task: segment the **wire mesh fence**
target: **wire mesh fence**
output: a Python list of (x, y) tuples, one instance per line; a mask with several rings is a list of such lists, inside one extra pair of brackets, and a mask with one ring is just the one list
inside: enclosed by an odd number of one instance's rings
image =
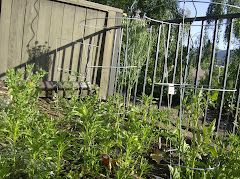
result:
[[(123, 104), (121, 110), (112, 115), (124, 115), (131, 112), (129, 105), (142, 105), (142, 99), (144, 95), (152, 96), (152, 104), (149, 108), (149, 110), (156, 106), (159, 110), (168, 109), (168, 123), (167, 130), (173, 135), (177, 135), (177, 141), (172, 141), (169, 135), (170, 141), (164, 153), (164, 160), (172, 166), (176, 166), (193, 170), (213, 170), (219, 167), (220, 163), (217, 157), (208, 168), (194, 165), (185, 166), (186, 158), (185, 159), (186, 148), (191, 148), (191, 152), (198, 150), (197, 145), (208, 136), (211, 138), (221, 138), (226, 136), (228, 132), (235, 133), (237, 124), (239, 118), (240, 86), (239, 82), (240, 66), (239, 56), (234, 55), (233, 30), (235, 20), (240, 18), (239, 14), (217, 16), (186, 18), (178, 20), (161, 21), (152, 19), (145, 16), (142, 18), (113, 18), (123, 23), (119, 26), (89, 26), (87, 21), (97, 20), (95, 19), (89, 19), (84, 23), (80, 24), (84, 31), (85, 27), (93, 28), (93, 32), (102, 31), (98, 36), (86, 40), (84, 39), (85, 33), (82, 34), (82, 41), (77, 44), (81, 46), (82, 52), (78, 57), (82, 61), (76, 66), (77, 71), (65, 69), (63, 63), (58, 62), (57, 69), (59, 73), (58, 81), (65, 79), (64, 75), (68, 76), (72, 75), (76, 81), (82, 82), (76, 87), (80, 90), (85, 85), (89, 86), (98, 85), (102, 88), (106, 88), (102, 99), (107, 100), (112, 97), (118, 98), (118, 105)], [(101, 63), (101, 47), (98, 41), (106, 41), (107, 33), (112, 33), (114, 42), (111, 48), (111, 62), (105, 65)], [(220, 23), (224, 23), (228, 26), (227, 46), (223, 58), (218, 57), (219, 47), (219, 27)], [(59, 60), (65, 52), (61, 52), (57, 46), (56, 51)], [(184, 139), (186, 137), (190, 138), (191, 142), (188, 146)], [(61, 43), (67, 39), (57, 39), (56, 44)], [(214, 150), (210, 150), (209, 153), (205, 154), (199, 158), (208, 156)], [(194, 24), (196, 21), (201, 23), (198, 25)], [(226, 23), (220, 20), (227, 19)], [(105, 79), (105, 83), (99, 82)], [(173, 109), (178, 109), (175, 113)]]

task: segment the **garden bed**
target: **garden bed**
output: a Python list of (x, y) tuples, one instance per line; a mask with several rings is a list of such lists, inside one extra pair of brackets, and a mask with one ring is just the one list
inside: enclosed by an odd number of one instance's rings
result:
[[(239, 136), (233, 134), (223, 143), (222, 139), (215, 136), (215, 120), (207, 127), (199, 123), (201, 101), (199, 97), (193, 97), (193, 101), (186, 105), (186, 116), (182, 119), (184, 128), (179, 125), (176, 109), (157, 108), (151, 105), (153, 97), (142, 95), (142, 105), (126, 105), (123, 98), (119, 95), (109, 97), (107, 101), (101, 101), (98, 90), (94, 91), (91, 95), (80, 98), (74, 94), (74, 90), (70, 91), (71, 99), (55, 96), (52, 100), (39, 98), (41, 92), (37, 88), (40, 77), (44, 75), (43, 71), (38, 74), (33, 74), (31, 65), (27, 70), (27, 79), (21, 83), (17, 82), (21, 79), (22, 74), (13, 70), (7, 72), (8, 95), (13, 97), (7, 101), (2, 99), (1, 106), (1, 118), (0, 133), (1, 137), (0, 154), (0, 178), (117, 178), (169, 178), (171, 172), (173, 178), (193, 178), (202, 177), (211, 178), (215, 176), (238, 176), (239, 164), (235, 162), (229, 165), (224, 161), (239, 161), (240, 148)], [(166, 161), (172, 161), (162, 152), (171, 149), (180, 150), (180, 164), (186, 166), (186, 168), (169, 165)], [(215, 170), (205, 170), (199, 171), (191, 168), (211, 169), (218, 165), (217, 160), (223, 163), (220, 169), (218, 166)]]

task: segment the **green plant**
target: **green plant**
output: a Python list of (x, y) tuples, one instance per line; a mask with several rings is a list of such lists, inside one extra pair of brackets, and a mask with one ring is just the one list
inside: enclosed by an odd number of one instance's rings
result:
[[(202, 94), (202, 91), (200, 91), (197, 96), (193, 96), (189, 101), (186, 97), (183, 101), (183, 109), (185, 110), (182, 121), (186, 120), (186, 134), (191, 130), (192, 137), (191, 142), (188, 144), (182, 134), (182, 129), (178, 126), (178, 140), (180, 143), (178, 150), (180, 152), (181, 160), (181, 165), (183, 165), (187, 168), (183, 168), (176, 170), (177, 167), (173, 167), (169, 166), (171, 171), (173, 175), (177, 177), (179, 176), (187, 178), (203, 178), (207, 176), (212, 178), (214, 175), (214, 170), (198, 171), (193, 168), (204, 168), (202, 169), (214, 167), (218, 165), (219, 156), (220, 152), (220, 145), (219, 141), (215, 136), (215, 126), (216, 120), (215, 118), (207, 128), (204, 124), (200, 129), (198, 122), (199, 118), (205, 113), (203, 113), (207, 101)], [(207, 94), (211, 104), (215, 104), (214, 103), (217, 99), (217, 93), (211, 94), (213, 95)]]
[(38, 116), (38, 120), (36, 120), (30, 125), (28, 127), (24, 132), (25, 136), (25, 140), (21, 142), (23, 142), (25, 146), (24, 147), (24, 153), (21, 155), (25, 157), (26, 163), (26, 169), (25, 169), (28, 174), (28, 176), (32, 178), (37, 177), (47, 177), (52, 170), (53, 172), (56, 165), (54, 162), (55, 151), (54, 150), (54, 140), (57, 136), (58, 132), (56, 125), (57, 123), (52, 119), (48, 118), (46, 114), (45, 114)]
[(229, 137), (226, 141), (222, 140), (223, 142), (223, 148), (221, 153), (220, 156), (221, 165), (219, 169), (218, 168), (217, 177), (220, 178), (230, 178), (232, 179), (239, 178), (240, 168), (240, 146), (239, 127), (238, 129), (238, 134), (233, 134), (229, 133)]
[(12, 99), (8, 105), (3, 108), (1, 119), (1, 123), (0, 134), (5, 144), (5, 148), (10, 151), (6, 156), (5, 150), (1, 150), (2, 155), (4, 158), (4, 160), (8, 162), (10, 167), (9, 170), (11, 174), (11, 177), (15, 177), (23, 175), (28, 172), (29, 177), (33, 177), (35, 174), (36, 168), (38, 168), (36, 164), (37, 162), (37, 157), (42, 156), (38, 154), (41, 153), (41, 147), (39, 138), (41, 138), (39, 131), (37, 118), (38, 118), (37, 102), (40, 92), (37, 88), (38, 86), (38, 82), (46, 73), (42, 70), (34, 74), (33, 71), (34, 66), (32, 65), (26, 67), (26, 71), (24, 73), (26, 80), (21, 80), (23, 75), (20, 70), (16, 71), (11, 69), (6, 72), (7, 76), (5, 82), (8, 86), (8, 92)]
[(55, 163), (56, 167), (56, 177), (59, 178), (60, 176), (61, 170), (62, 172), (63, 162), (63, 157), (66, 151), (70, 146), (71, 140), (67, 137), (68, 133), (65, 131), (63, 131), (53, 139), (53, 144), (56, 145), (55, 151), (55, 155), (54, 159), (56, 164)]
[(7, 178), (8, 178), (11, 173), (10, 174), (9, 166), (7, 162), (8, 161), (3, 161), (1, 155), (0, 156), (0, 176), (2, 179)]
[[(149, 162), (146, 157), (158, 144), (159, 137), (164, 137), (167, 145), (171, 142), (172, 147), (177, 148), (180, 153), (181, 164), (191, 168), (197, 167), (202, 168), (208, 168), (216, 164), (220, 158), (222, 165), (216, 174), (213, 171), (203, 171), (199, 172), (194, 170), (169, 166), (169, 169), (173, 175), (173, 178), (211, 178), (217, 175), (219, 178), (229, 176), (236, 177), (239, 170), (239, 135), (229, 135), (229, 139), (224, 142), (214, 135), (215, 120), (207, 127), (203, 125), (200, 128), (197, 122), (202, 115), (207, 101), (201, 92), (191, 98), (184, 98), (183, 105), (184, 112), (182, 120), (182, 126), (168, 120), (170, 113), (174, 110), (160, 110), (151, 105), (153, 98), (144, 94), (142, 104), (133, 106), (129, 103), (127, 107), (123, 97), (119, 94), (108, 98), (106, 101), (100, 100), (100, 93), (97, 91), (85, 97), (80, 97), (75, 95), (73, 85), (70, 93), (73, 97), (69, 99), (58, 96), (58, 101), (59, 105), (55, 112), (62, 117), (51, 118), (47, 113), (38, 112), (38, 102), (39, 92), (36, 88), (41, 77), (44, 73), (38, 74), (32, 73), (32, 67), (27, 67), (28, 71), (26, 73), (27, 81), (20, 81), (22, 76), (21, 73), (10, 70), (6, 81), (9, 87), (9, 92), (13, 97), (9, 104), (3, 105), (1, 109), (0, 132), (1, 139), (0, 148), (0, 178), (55, 178), (95, 178), (99, 177), (106, 178), (131, 178), (138, 177), (144, 178), (151, 169)], [(192, 140), (189, 142), (183, 135), (183, 128), (186, 124), (186, 130), (192, 132)], [(215, 105), (218, 94), (207, 94), (211, 105)], [(172, 152), (170, 155), (178, 157), (178, 153)], [(108, 156), (108, 161), (103, 160), (103, 155)], [(170, 123), (173, 127), (166, 127)], [(69, 85), (73, 83), (68, 80)], [(174, 126), (176, 130), (172, 131)]]

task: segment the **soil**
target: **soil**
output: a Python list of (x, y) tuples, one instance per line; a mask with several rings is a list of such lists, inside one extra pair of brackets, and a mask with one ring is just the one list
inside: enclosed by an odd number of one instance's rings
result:
[(57, 111), (56, 107), (54, 106), (56, 106), (55, 101), (49, 98), (39, 98), (38, 102), (39, 110), (42, 114), (43, 113), (50, 115), (48, 116), (53, 118), (54, 119), (58, 119), (56, 118), (62, 117)]

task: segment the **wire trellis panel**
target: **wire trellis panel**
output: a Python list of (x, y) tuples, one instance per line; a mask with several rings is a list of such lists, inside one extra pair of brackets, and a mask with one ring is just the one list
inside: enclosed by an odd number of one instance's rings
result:
[[(168, 125), (167, 129), (169, 133), (177, 129), (179, 135), (177, 149), (172, 147), (174, 146), (170, 135), (170, 142), (168, 148), (163, 154), (169, 154), (170, 160), (165, 159), (169, 164), (193, 170), (213, 170), (219, 167), (220, 163), (217, 159), (210, 168), (202, 168), (197, 166), (193, 167), (187, 167), (182, 163), (183, 155), (182, 143), (186, 130), (192, 127), (188, 121), (192, 111), (198, 114), (194, 125), (196, 126), (191, 133), (193, 137), (198, 134), (194, 129), (203, 130), (203, 126), (211, 126), (212, 121), (216, 120), (216, 130), (213, 134), (217, 137), (226, 135), (226, 131), (229, 130), (235, 133), (237, 121), (239, 117), (239, 108), (240, 94), (239, 89), (240, 63), (233, 61), (231, 50), (233, 46), (232, 42), (233, 38), (233, 31), (234, 19), (240, 18), (240, 14), (234, 14), (232, 15), (188, 18), (179, 20), (160, 21), (145, 17), (145, 19), (135, 18), (116, 18), (110, 19), (122, 23), (121, 25), (105, 26), (91, 26), (87, 21), (92, 21), (97, 19), (89, 19), (83, 24), (81, 24), (82, 28), (92, 28), (95, 33), (99, 31), (103, 32), (99, 38), (103, 41), (107, 40), (107, 34), (112, 36), (112, 42), (111, 47), (103, 46), (111, 52), (108, 55), (110, 61), (105, 64), (100, 62), (103, 54), (101, 44), (95, 45), (96, 39), (85, 39), (86, 34), (82, 33), (82, 41), (80, 43), (82, 47), (81, 62), (78, 68), (78, 75), (58, 64), (58, 68), (60, 75), (58, 79), (61, 81), (61, 75), (65, 72), (75, 75), (77, 81), (82, 81), (98, 85), (105, 90), (102, 99), (107, 100), (112, 96), (117, 98), (121, 96), (118, 101), (118, 105), (123, 102), (123, 108), (119, 112), (111, 115), (124, 115), (130, 112), (129, 105), (143, 105), (137, 101), (144, 95), (152, 95), (159, 109), (168, 108)], [(226, 56), (223, 65), (219, 63), (216, 56), (217, 52), (220, 18), (228, 18), (229, 32), (227, 42)], [(195, 37), (194, 27), (198, 27), (200, 32), (199, 39)], [(170, 111), (178, 105), (178, 114), (176, 115)], [(192, 23), (195, 21), (201, 21), (201, 25), (196, 26)], [(237, 66), (230, 76), (229, 72), (233, 66)], [(207, 20), (214, 20), (211, 24), (207, 24)], [(195, 100), (196, 105), (189, 106)], [(156, 106), (154, 102), (149, 109)], [(207, 33), (211, 34), (212, 38), (208, 37)], [(177, 160), (174, 160), (174, 152)], [(212, 29), (207, 29), (210, 25)], [(60, 53), (57, 49), (55, 53)], [(202, 111), (198, 110), (201, 106)], [(231, 119), (235, 122), (230, 123)], [(216, 98), (214, 102), (212, 98)]]

